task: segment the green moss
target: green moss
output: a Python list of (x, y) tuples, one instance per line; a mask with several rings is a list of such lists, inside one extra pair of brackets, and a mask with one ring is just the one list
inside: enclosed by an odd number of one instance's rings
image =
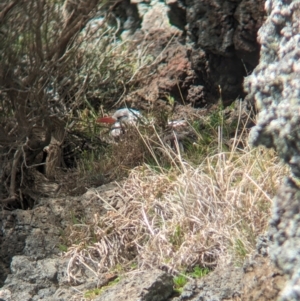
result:
[(174, 287), (174, 291), (179, 294), (181, 294), (183, 290), (183, 288), (186, 284), (187, 283), (189, 278), (195, 278), (197, 279), (203, 277), (209, 273), (210, 271), (210, 269), (206, 267), (195, 266), (192, 272), (186, 272), (177, 276), (176, 275), (173, 279)]
[(60, 244), (58, 247), (60, 251), (65, 252), (67, 252), (68, 249), (69, 248), (65, 245)]
[(89, 291), (85, 292), (84, 297), (89, 300), (93, 300), (94, 299), (98, 296), (102, 294), (106, 289), (116, 284), (120, 281), (120, 279), (119, 277), (114, 280), (108, 283), (107, 285), (100, 288), (96, 288), (91, 290), (87, 290)]
[(194, 278), (200, 278), (206, 275), (210, 272), (210, 269), (206, 267), (195, 266), (193, 269), (193, 272), (190, 273), (190, 276)]

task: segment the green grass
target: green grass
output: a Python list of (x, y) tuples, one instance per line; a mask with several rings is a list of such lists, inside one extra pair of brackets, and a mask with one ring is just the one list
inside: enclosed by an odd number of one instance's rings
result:
[(100, 288), (96, 288), (88, 291), (84, 293), (84, 298), (89, 299), (87, 300), (92, 300), (99, 296), (100, 295), (108, 288), (116, 284), (120, 281), (120, 279), (119, 277), (110, 282), (106, 285)]
[(97, 288), (90, 290), (84, 293), (84, 298), (89, 299), (87, 300), (92, 300), (94, 299), (102, 293), (103, 293), (104, 289), (104, 288)]
[(192, 272), (186, 272), (174, 277), (173, 279), (174, 287), (174, 291), (179, 294), (181, 294), (183, 290), (183, 288), (191, 278), (196, 279), (202, 278), (203, 277), (207, 275), (210, 271), (210, 269), (205, 267), (195, 266)]
[(177, 293), (181, 294), (183, 290), (183, 288), (188, 281), (188, 278), (186, 276), (182, 275), (178, 275), (173, 278), (174, 288), (174, 289)]
[(244, 244), (242, 240), (240, 239), (235, 239), (233, 248), (234, 248), (235, 257), (235, 261), (234, 261), (237, 266), (241, 266), (243, 264), (244, 260), (246, 257), (248, 253), (247, 249)]
[(195, 266), (193, 269), (193, 270), (189, 275), (194, 278), (199, 278), (203, 277), (209, 273), (210, 271), (210, 269), (206, 267)]
[(170, 236), (170, 241), (173, 246), (178, 249), (182, 244), (184, 241), (184, 234), (182, 232), (181, 226), (179, 225), (177, 225), (174, 230), (173, 235)]
[(67, 252), (68, 248), (66, 245), (61, 244), (60, 243), (58, 247), (59, 249), (59, 250), (63, 252)]

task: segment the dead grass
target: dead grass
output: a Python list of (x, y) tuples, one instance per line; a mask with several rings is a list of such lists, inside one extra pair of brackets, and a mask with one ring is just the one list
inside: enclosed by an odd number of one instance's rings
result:
[[(95, 190), (94, 197), (100, 198), (107, 209), (106, 214), (100, 216), (95, 212), (94, 220), (88, 223), (71, 227), (69, 238), (70, 246), (65, 254), (71, 258), (68, 269), (70, 279), (76, 280), (76, 267), (83, 266), (96, 274), (115, 269), (126, 271), (137, 268), (144, 269), (151, 267), (158, 267), (177, 273), (189, 270), (196, 265), (213, 268), (217, 265), (230, 261), (237, 265), (242, 263), (246, 256), (254, 252), (257, 236), (265, 232), (270, 214), (272, 199), (282, 178), (288, 171), (279, 161), (274, 151), (261, 148), (251, 149), (248, 145), (243, 149), (237, 149), (240, 141), (236, 138), (229, 152), (220, 151), (208, 156), (196, 165), (190, 163), (168, 147), (161, 145), (160, 151), (173, 163), (171, 169), (143, 164), (131, 170), (121, 189), (121, 196), (125, 204), (117, 209), (105, 199)], [(145, 144), (153, 154), (154, 160), (158, 160), (156, 151), (150, 149), (149, 141), (144, 140)]]

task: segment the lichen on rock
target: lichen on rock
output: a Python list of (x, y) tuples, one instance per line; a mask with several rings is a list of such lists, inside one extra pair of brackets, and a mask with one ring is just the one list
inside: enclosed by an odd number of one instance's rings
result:
[(298, 34), (300, 25), (298, 15), (300, 11), (300, 5), (296, 5), (297, 1), (290, 3), (283, 1), (275, 0), (266, 2), (266, 8), (269, 15), (265, 23), (259, 30), (259, 41), (261, 44), (261, 55), (260, 62), (253, 73), (245, 81), (245, 89), (249, 93), (247, 97), (251, 102), (255, 102), (259, 112), (258, 117), (257, 124), (252, 130), (250, 136), (250, 142), (254, 145), (262, 145), (275, 148), (280, 156), (291, 168), (292, 173), (296, 176), (300, 176), (300, 108), (300, 83), (299, 79), (300, 73), (300, 37)]
[(260, 145), (275, 149), (281, 158), (290, 166), (293, 177), (286, 179), (274, 200), (269, 232), (271, 258), (283, 273), (289, 277), (281, 294), (280, 300), (299, 300), (300, 296), (299, 282), (300, 278), (299, 272), (300, 266), (299, 256), (300, 236), (299, 228), (300, 224), (299, 189), (296, 178), (300, 176), (300, 63), (300, 37), (299, 33), (300, 23), (300, 1), (269, 0), (264, 4), (268, 17), (258, 34), (258, 39), (261, 45), (261, 55), (259, 64), (251, 75), (245, 81), (245, 88), (248, 93), (247, 99), (256, 105), (258, 112), (257, 124), (250, 132), (250, 143), (255, 146)]

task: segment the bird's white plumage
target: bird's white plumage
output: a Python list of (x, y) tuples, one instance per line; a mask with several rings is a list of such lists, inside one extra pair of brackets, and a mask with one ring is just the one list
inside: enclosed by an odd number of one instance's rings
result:
[(142, 118), (142, 114), (138, 111), (133, 109), (123, 108), (118, 110), (111, 116), (114, 118), (118, 121), (127, 122), (135, 122)]
[[(110, 136), (116, 140), (114, 141), (118, 141), (121, 137), (129, 128), (128, 126), (138, 125), (139, 121), (145, 124), (151, 124), (151, 120), (150, 122), (137, 110), (127, 108), (123, 108), (117, 110), (113, 115), (105, 117), (99, 118), (98, 122), (101, 122), (111, 124), (110, 132)], [(168, 121), (167, 126), (165, 130), (164, 137), (161, 139), (169, 146), (177, 151), (183, 151), (184, 149), (183, 145), (181, 140), (187, 136), (191, 134), (189, 130), (189, 125), (187, 121), (183, 119), (177, 120)]]
[(124, 132), (123, 127), (127, 124), (132, 125), (137, 124), (137, 122), (143, 118), (142, 114), (138, 111), (133, 109), (123, 108), (118, 110), (111, 116), (117, 121), (112, 125), (112, 127), (110, 133), (111, 137), (118, 138)]

